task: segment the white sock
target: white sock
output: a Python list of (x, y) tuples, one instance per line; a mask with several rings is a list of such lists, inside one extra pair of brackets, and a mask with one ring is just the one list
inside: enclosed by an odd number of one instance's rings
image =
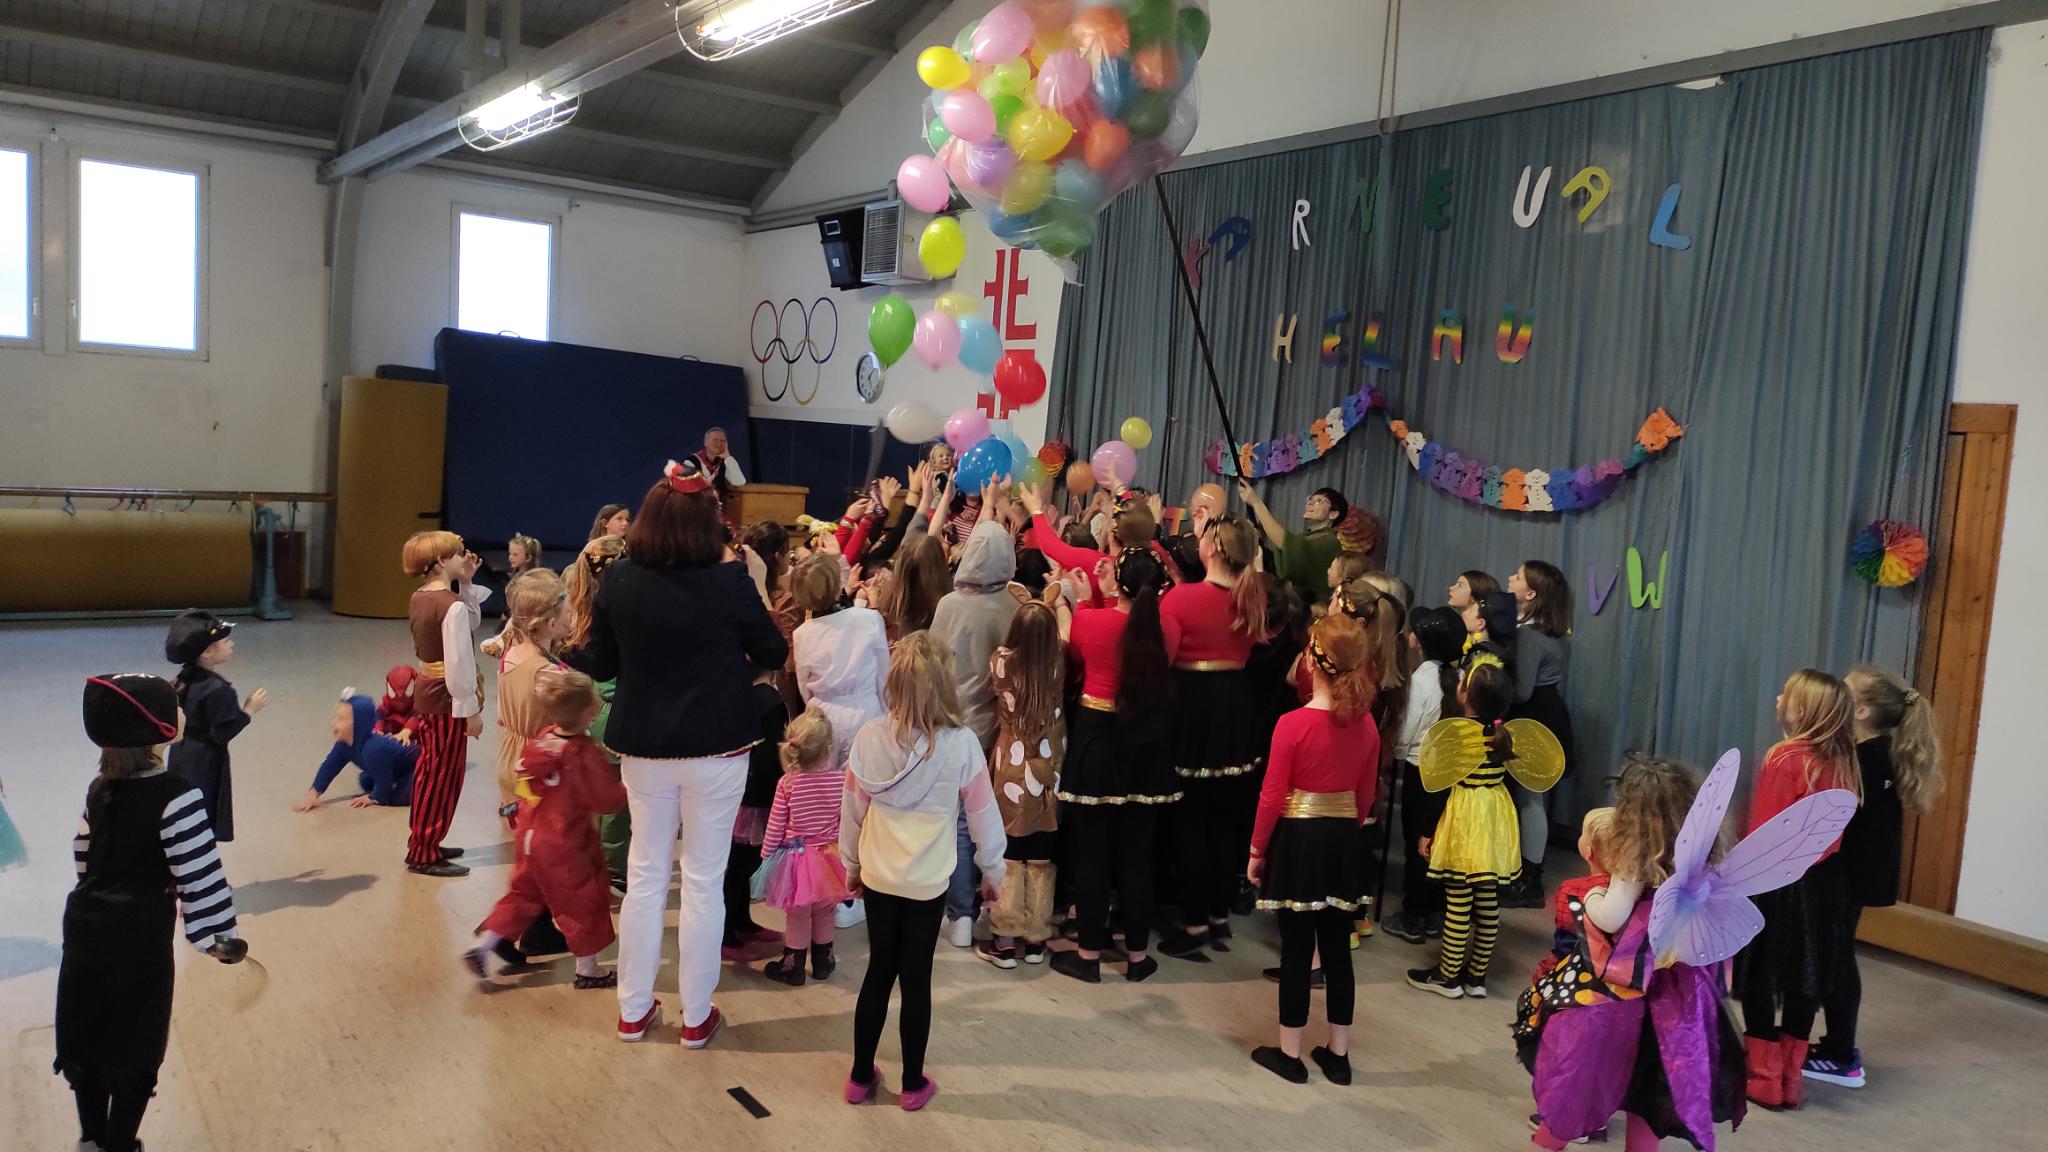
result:
[(479, 947), (485, 951), (491, 951), (504, 939), (501, 935), (486, 929), (478, 934)]
[(600, 976), (604, 974), (599, 964), (597, 955), (593, 954), (589, 956), (577, 956), (575, 970), (577, 975), (584, 976)]

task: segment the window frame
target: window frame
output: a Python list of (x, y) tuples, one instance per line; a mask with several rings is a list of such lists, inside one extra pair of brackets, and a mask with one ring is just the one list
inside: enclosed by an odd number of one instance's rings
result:
[[(447, 327), (461, 331), (472, 331), (460, 327), (460, 307), (462, 220), (466, 214), (512, 221), (546, 225), (549, 229), (549, 250), (547, 319), (548, 333), (543, 337), (520, 335), (518, 339), (552, 341), (558, 338), (560, 315), (563, 216), (540, 211), (501, 208), (457, 201), (451, 205), (449, 308)], [(492, 332), (481, 334), (498, 335), (502, 333)]]
[[(97, 146), (73, 148), (68, 158), (67, 285), (68, 350), (78, 353), (202, 361), (209, 360), (210, 198), (210, 164), (169, 154)], [(82, 167), (87, 161), (192, 175), (196, 180), (195, 231), (195, 348), (188, 350), (83, 340), (81, 334), (83, 192)]]
[(0, 134), (0, 150), (21, 152), (27, 156), (27, 214), (24, 257), (27, 278), (25, 286), (28, 308), (28, 331), (24, 337), (0, 336), (0, 348), (40, 348), (42, 344), (42, 300), (43, 278), (41, 274), (44, 216), (42, 210), (43, 156), (40, 142), (32, 138)]

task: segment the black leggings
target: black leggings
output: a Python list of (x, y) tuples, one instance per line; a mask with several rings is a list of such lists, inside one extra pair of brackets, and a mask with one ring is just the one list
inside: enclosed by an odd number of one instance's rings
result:
[(728, 947), (741, 944), (740, 935), (758, 927), (751, 917), (751, 878), (761, 862), (760, 848), (735, 841), (731, 846), (723, 887), (725, 908), (724, 943)]
[(1119, 894), (1119, 909), (1127, 953), (1146, 951), (1155, 908), (1154, 843), (1158, 814), (1156, 805), (1137, 803), (1094, 805), (1067, 803), (1061, 806), (1060, 814), (1068, 855), (1068, 868), (1061, 870), (1073, 877), (1080, 947), (1097, 953), (1109, 945), (1108, 919), (1113, 879)]
[(105, 1152), (129, 1152), (138, 1147), (137, 1134), (155, 1085), (155, 1077), (132, 1078), (116, 1087), (110, 1087), (98, 1072), (78, 1072), (67, 1077), (74, 1093), (78, 1112), (82, 1142), (95, 1144)]
[(1257, 803), (1256, 781), (1250, 774), (1238, 776), (1183, 779), (1184, 797), (1173, 806), (1182, 922), (1190, 930), (1205, 930), (1211, 922), (1222, 922), (1229, 917), (1238, 865), (1231, 864), (1232, 854), (1225, 846), (1246, 844)]
[(1441, 884), (1427, 878), (1428, 860), (1419, 852), (1418, 839), (1434, 835), (1445, 804), (1446, 793), (1429, 794), (1423, 789), (1419, 767), (1403, 760), (1398, 766), (1400, 771), (1400, 834), (1403, 859), (1403, 914), (1412, 919), (1443, 916), (1443, 894)]
[(1326, 1018), (1332, 1026), (1349, 1026), (1353, 1019), (1355, 984), (1349, 942), (1353, 913), (1333, 906), (1314, 911), (1278, 911), (1281, 951), (1279, 999), (1279, 1022), (1282, 1027), (1303, 1028), (1308, 1021), (1310, 1001), (1310, 975), (1313, 958), (1320, 951), (1326, 983)]
[(1842, 943), (1830, 987), (1823, 1000), (1827, 1030), (1815, 1054), (1820, 1057), (1846, 1064), (1853, 1058), (1856, 1044), (1861, 987), (1855, 944), (1856, 929), (1863, 909), (1860, 905), (1851, 904), (1846, 927), (1847, 937)]
[(923, 1064), (931, 1026), (931, 992), (933, 956), (943, 916), (944, 894), (919, 902), (872, 889), (864, 892), (870, 950), (869, 965), (859, 993), (854, 1017), (855, 1039), (851, 1079), (862, 1084), (873, 1083), (876, 1074), (873, 1061), (885, 1025), (892, 988), (901, 988), (900, 1027), (903, 1090), (914, 1091), (924, 1087)]

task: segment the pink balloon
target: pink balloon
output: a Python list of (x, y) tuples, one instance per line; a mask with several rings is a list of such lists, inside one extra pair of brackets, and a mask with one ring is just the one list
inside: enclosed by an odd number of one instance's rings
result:
[(983, 16), (971, 39), (974, 62), (994, 64), (1020, 56), (1029, 48), (1035, 30), (1029, 14), (1014, 3), (1001, 3)]
[(946, 420), (944, 433), (946, 441), (957, 453), (962, 452), (990, 436), (990, 428), (985, 414), (977, 408), (964, 408), (955, 412)]
[(940, 119), (956, 139), (969, 143), (983, 143), (994, 134), (995, 126), (993, 113), (987, 102), (979, 93), (969, 90), (950, 90), (940, 95), (937, 106)]
[(983, 145), (972, 146), (966, 152), (965, 169), (972, 180), (984, 188), (999, 188), (1014, 169), (1016, 161), (1015, 154), (1006, 146), (1000, 143), (993, 142)]
[(934, 309), (919, 318), (913, 341), (913, 350), (930, 369), (937, 370), (957, 357), (960, 344), (960, 335), (956, 319), (950, 314)]
[(945, 170), (935, 157), (924, 155), (912, 155), (904, 160), (897, 173), (897, 183), (899, 191), (905, 201), (920, 211), (933, 213), (942, 212), (950, 202), (951, 188)]
[(1109, 477), (1112, 471), (1117, 481), (1127, 486), (1134, 482), (1137, 465), (1136, 453), (1127, 443), (1119, 439), (1112, 439), (1099, 446), (1091, 458), (1091, 466), (1099, 484), (1109, 487)]
[(1039, 70), (1036, 92), (1040, 103), (1047, 107), (1063, 110), (1092, 94), (1092, 78), (1086, 61), (1075, 50), (1063, 49), (1048, 56)]
[(964, 194), (987, 193), (973, 178), (967, 169), (967, 157), (972, 147), (957, 139), (948, 141), (936, 156), (956, 187)]

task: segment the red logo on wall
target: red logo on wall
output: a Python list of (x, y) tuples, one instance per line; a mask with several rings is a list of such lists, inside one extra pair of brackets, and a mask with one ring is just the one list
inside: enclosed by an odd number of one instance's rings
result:
[[(984, 283), (983, 296), (993, 302), (993, 318), (996, 329), (1006, 345), (1036, 340), (1036, 323), (1019, 321), (1019, 306), (1029, 296), (1030, 280), (1021, 274), (1021, 250), (1004, 247), (997, 249), (995, 278)], [(991, 419), (1007, 419), (1017, 408), (993, 391), (978, 392), (977, 403), (981, 411)], [(1025, 355), (1035, 359), (1035, 352), (1030, 349), (1017, 349)]]

